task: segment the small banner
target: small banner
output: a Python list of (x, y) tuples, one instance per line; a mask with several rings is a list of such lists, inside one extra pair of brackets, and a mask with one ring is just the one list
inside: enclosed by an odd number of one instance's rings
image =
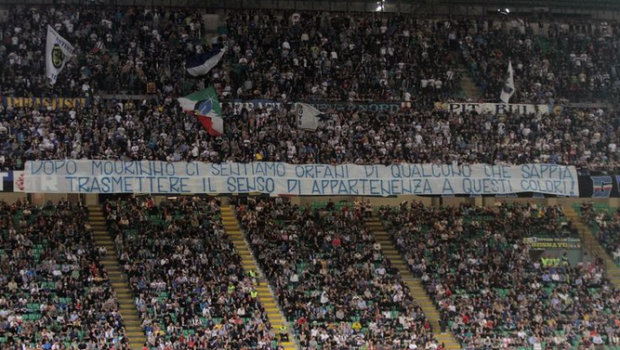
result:
[(581, 240), (578, 238), (563, 238), (541, 237), (529, 237), (524, 239), (524, 243), (529, 246), (530, 249), (535, 250), (560, 249), (558, 250), (577, 249), (581, 249)]

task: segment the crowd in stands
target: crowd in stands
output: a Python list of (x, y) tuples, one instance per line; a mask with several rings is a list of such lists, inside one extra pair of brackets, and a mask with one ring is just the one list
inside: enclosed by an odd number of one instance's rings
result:
[(564, 23), (559, 21), (532, 23), (528, 20), (514, 19), (502, 22), (486, 23), (467, 21), (469, 31), (461, 31), (460, 40), (463, 58), (479, 86), (484, 92), (484, 99), (488, 101), (497, 101), (505, 84), (508, 62), (512, 61), (516, 90), (511, 102), (561, 104), (570, 101), (602, 101), (608, 99), (617, 99), (620, 95), (620, 38), (618, 34), (620, 30), (618, 23), (610, 23), (603, 21), (579, 21)]
[(597, 110), (566, 110), (558, 115), (519, 115), (501, 116), (476, 112), (459, 115), (437, 111), (407, 110), (381, 115), (365, 112), (329, 112), (315, 132), (299, 130), (292, 110), (285, 109), (243, 111), (225, 119), (224, 135), (211, 137), (195, 117), (185, 115), (171, 99), (161, 104), (152, 101), (141, 104), (127, 103), (122, 110), (102, 103), (89, 108), (63, 111), (40, 111), (29, 108), (5, 110), (0, 119), (0, 170), (22, 169), (27, 160), (54, 159), (101, 159), (222, 162), (276, 161), (296, 164), (315, 163), (334, 164), (345, 163), (368, 164), (420, 163), (467, 164), (479, 163), (502, 164), (549, 163), (577, 166), (584, 173), (612, 172), (620, 166), (617, 142), (620, 137), (620, 118), (616, 112)]
[(580, 213), (583, 221), (590, 225), (594, 229), (599, 241), (605, 248), (616, 264), (620, 265), (620, 209), (613, 210), (606, 206), (603, 210), (597, 210), (593, 203), (582, 202), (580, 209)]
[(115, 242), (123, 271), (128, 277), (146, 336), (148, 348), (165, 349), (243, 349), (276, 350), (281, 348), (260, 303), (251, 278), (242, 268), (241, 259), (223, 228), (218, 200), (182, 197), (175, 201), (168, 201), (156, 206), (152, 198), (133, 197), (128, 199), (105, 202), (104, 209), (110, 232), (116, 237)]
[(429, 323), (425, 318), (420, 307), (411, 297), (407, 288), (388, 259), (382, 255), (381, 246), (370, 231), (363, 226), (363, 218), (366, 212), (363, 204), (352, 208), (345, 206), (338, 210), (333, 202), (322, 208), (306, 208), (293, 205), (281, 198), (239, 201), (236, 208), (238, 216), (258, 262), (275, 291), (280, 306), (288, 320), (292, 323), (302, 349), (306, 350), (325, 349), (440, 349), (444, 347), (435, 340)]
[[(185, 59), (213, 48), (226, 48), (223, 63), (210, 73), (209, 79), (225, 97), (275, 99), (279, 100), (396, 101), (427, 100), (432, 103), (457, 96), (457, 67), (462, 59), (469, 68), (486, 95), (482, 98), (496, 103), (505, 80), (508, 58), (513, 61), (518, 90), (513, 102), (557, 102), (569, 96), (572, 101), (611, 95), (620, 92), (618, 24), (603, 22), (546, 22), (534, 23), (518, 18), (490, 18), (486, 21), (469, 18), (418, 18), (398, 14), (276, 11), (233, 11), (223, 14), (218, 34), (206, 30), (213, 27), (202, 11), (171, 8), (105, 8), (85, 6), (12, 7), (4, 21), (0, 23), (0, 61), (1, 89), (4, 95), (29, 96), (82, 96), (102, 92), (146, 93), (147, 82), (154, 82), (161, 96), (178, 95), (198, 82), (186, 78), (184, 70)], [(44, 78), (44, 53), (48, 24), (76, 47), (75, 57), (68, 65), (55, 87), (49, 87)]]
[[(225, 26), (219, 35), (207, 36), (201, 12), (169, 9), (62, 7), (11, 7), (5, 21), (0, 22), (0, 86), (3, 96), (92, 96), (90, 106), (60, 108), (0, 106), (0, 169), (22, 169), (26, 160), (45, 159), (96, 159), (238, 161), (264, 160), (297, 163), (349, 163), (368, 164), (411, 162), (518, 164), (540, 162), (577, 165), (585, 172), (615, 171), (619, 162), (616, 141), (620, 135), (620, 119), (614, 111), (566, 109), (558, 115), (501, 116), (474, 112), (459, 116), (431, 110), (434, 102), (450, 100), (457, 76), (455, 69), (460, 47), (480, 78), (490, 82), (489, 94), (498, 93), (507, 58), (512, 58), (518, 77), (524, 69), (528, 78), (518, 78), (519, 90), (513, 101), (557, 100), (555, 93), (567, 90), (558, 86), (581, 69), (590, 74), (609, 75), (608, 89), (618, 82), (616, 23), (563, 26), (557, 23), (541, 27), (542, 37), (534, 36), (533, 24), (467, 20), (431, 20), (394, 15), (325, 13), (252, 12), (234, 11), (225, 16)], [(298, 131), (295, 118), (286, 103), (279, 109), (236, 110), (224, 107), (225, 135), (211, 138), (194, 118), (184, 115), (174, 99), (207, 84), (215, 85), (223, 99), (265, 98), (289, 102), (313, 100), (415, 101), (421, 102), (398, 112), (375, 113), (327, 110), (317, 133)], [(43, 48), (48, 23), (77, 47), (76, 57), (68, 64), (57, 84), (50, 88), (44, 80)], [(186, 57), (219, 46), (228, 48), (222, 62), (204, 79), (186, 80), (183, 64)], [(99, 93), (143, 93), (146, 81), (156, 81), (158, 98), (119, 106), (115, 101), (99, 100)], [(534, 81), (541, 75), (544, 81), (539, 89)], [(598, 77), (593, 92), (600, 96)], [(526, 85), (537, 91), (526, 94)]]
[(95, 249), (92, 239), (92, 231), (87, 222), (87, 208), (79, 204), (61, 201), (56, 205), (49, 203), (42, 207), (33, 206), (26, 200), (20, 200), (13, 204), (0, 203), (0, 348), (6, 350), (40, 349), (47, 350), (70, 349), (107, 350), (125, 350), (129, 349), (122, 320), (115, 297), (100, 258), (106, 249)]
[(398, 208), (380, 207), (380, 216), (412, 271), (419, 276), (440, 311), (442, 328), (451, 330), (462, 344), (463, 349), (570, 349), (576, 346), (580, 349), (597, 349), (604, 345), (618, 346), (620, 342), (620, 318), (617, 313), (620, 303), (620, 293), (604, 276), (603, 262), (598, 260), (571, 265), (566, 251), (561, 255), (545, 255), (535, 259), (524, 238), (534, 236), (545, 236), (558, 238), (576, 236), (576, 230), (563, 216), (561, 207), (540, 207), (529, 204), (502, 205), (496, 208), (474, 207), (467, 205), (456, 207), (428, 207), (415, 203), (404, 203)]
[[(455, 67), (458, 56), (454, 42), (451, 52), (448, 39), (449, 27), (440, 22), (395, 16), (382, 19), (373, 14), (352, 16), (340, 13), (309, 12), (305, 14), (237, 11), (224, 15), (222, 33), (208, 35), (201, 11), (175, 9), (113, 8), (104, 9), (86, 6), (76, 8), (62, 7), (13, 7), (0, 27), (2, 33), (0, 51), (3, 94), (21, 96), (56, 94), (60, 96), (82, 96), (100, 92), (117, 93), (121, 91), (140, 94), (146, 92), (147, 82), (155, 82), (161, 96), (178, 95), (197, 82), (186, 78), (184, 68), (185, 59), (213, 48), (225, 48), (227, 52), (221, 65), (211, 72), (209, 78), (225, 97), (288, 100), (412, 100), (412, 95), (433, 100), (451, 95), (456, 78)], [(76, 47), (75, 57), (62, 73), (62, 77), (54, 87), (50, 88), (44, 78), (44, 53), (48, 24)]]
[(369, 14), (354, 15), (319, 12), (274, 14), (270, 13), (230, 12), (227, 18), (227, 34), (223, 42), (231, 51), (227, 58), (231, 65), (229, 85), (222, 84), (224, 93), (236, 97), (279, 99), (293, 101), (301, 100), (370, 101), (410, 101), (414, 99), (425, 99), (431, 103), (451, 96), (456, 84), (457, 46), (447, 39), (451, 29), (441, 21), (436, 22), (397, 15), (385, 17)]
[[(147, 82), (156, 82), (163, 94), (180, 93), (184, 74), (184, 62), (187, 55), (196, 51), (196, 46), (201, 46), (201, 19), (198, 12), (189, 9), (183, 10), (178, 9), (159, 11), (152, 11), (136, 8), (103, 8), (88, 6), (67, 6), (46, 7), (10, 7), (8, 17), (0, 23), (0, 76), (0, 87), (3, 95), (47, 97), (53, 96), (66, 97), (82, 97), (105, 92), (115, 94), (123, 92), (134, 94), (146, 93)], [(74, 57), (66, 65), (55, 85), (51, 88), (45, 78), (45, 46), (48, 24), (75, 47)]]

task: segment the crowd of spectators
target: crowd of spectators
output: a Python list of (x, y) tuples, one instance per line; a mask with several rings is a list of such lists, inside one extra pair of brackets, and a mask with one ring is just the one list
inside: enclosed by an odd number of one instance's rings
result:
[[(185, 78), (184, 63), (186, 58), (213, 48), (226, 48), (223, 63), (210, 73), (209, 78), (226, 98), (263, 98), (291, 101), (312, 99), (345, 101), (350, 100), (411, 100), (413, 95), (433, 101), (451, 95), (457, 76), (455, 69), (458, 46), (448, 40), (449, 28), (443, 22), (397, 16), (379, 16), (375, 14), (349, 15), (341, 13), (310, 12), (306, 13), (234, 11), (225, 16), (221, 33), (207, 35), (203, 12), (194, 10), (129, 8), (62, 7), (11, 7), (7, 17), (1, 24), (0, 69), (2, 94), (21, 96), (82, 96), (100, 92), (117, 93), (146, 93), (147, 82), (154, 82), (162, 96), (178, 95), (197, 82)], [(76, 53), (52, 89), (45, 80), (44, 46), (48, 24), (76, 47)]]
[(62, 111), (53, 111), (24, 108), (3, 111), (0, 121), (0, 170), (22, 169), (26, 161), (45, 159), (100, 159), (225, 162), (276, 161), (296, 164), (305, 163), (337, 164), (342, 163), (370, 164), (421, 163), (467, 164), (478, 163), (501, 164), (548, 163), (577, 166), (584, 173), (613, 172), (620, 164), (617, 142), (620, 137), (620, 117), (614, 111), (566, 109), (558, 115), (497, 115), (473, 112), (460, 115), (438, 111), (405, 110), (379, 115), (367, 112), (328, 111), (316, 132), (298, 130), (293, 111), (285, 107), (268, 110), (242, 110), (236, 114), (225, 108), (230, 117), (225, 119), (224, 135), (211, 137), (195, 118), (184, 114), (171, 99), (160, 104), (152, 100), (140, 104), (126, 103), (122, 110), (115, 104), (95, 103), (91, 108)]
[[(184, 63), (186, 56), (195, 52), (202, 42), (201, 32), (202, 20), (199, 13), (190, 9), (150, 10), (135, 8), (104, 8), (85, 6), (20, 7), (11, 5), (7, 16), (0, 24), (0, 88), (4, 96), (67, 97), (82, 97), (105, 92), (115, 94), (122, 93), (137, 94), (146, 93), (147, 82), (155, 82), (163, 94), (181, 93), (184, 74)], [(55, 85), (50, 87), (45, 77), (45, 46), (48, 24), (75, 47), (75, 55), (65, 67)]]
[[(236, 11), (228, 14), (219, 35), (205, 35), (202, 12), (173, 9), (62, 7), (10, 7), (6, 20), (0, 22), (0, 86), (3, 96), (90, 96), (90, 107), (51, 108), (0, 106), (0, 169), (22, 169), (26, 160), (45, 159), (67, 159), (196, 160), (218, 162), (263, 160), (296, 163), (349, 163), (368, 164), (411, 162), (519, 164), (541, 162), (575, 165), (592, 174), (616, 169), (619, 161), (617, 149), (620, 121), (615, 111), (566, 109), (557, 115), (501, 116), (474, 112), (459, 116), (431, 110), (433, 102), (450, 100), (457, 76), (455, 69), (460, 47), (483, 80), (500, 82), (506, 59), (512, 56), (518, 78), (525, 69), (529, 78), (550, 74), (561, 82), (579, 68), (561, 63), (563, 58), (581, 62), (581, 45), (587, 52), (580, 69), (599, 72), (604, 70), (611, 81), (618, 80), (616, 24), (563, 25), (545, 24), (536, 38), (529, 22), (477, 21), (469, 19), (435, 20), (394, 15), (309, 12)], [(224, 107), (225, 135), (210, 137), (194, 118), (183, 114), (174, 98), (206, 84), (214, 84), (223, 98), (263, 98), (291, 102), (308, 100), (423, 101), (399, 112), (374, 113), (328, 110), (317, 133), (299, 131), (288, 105), (279, 109), (234, 110)], [(48, 23), (77, 47), (76, 57), (67, 65), (57, 84), (50, 88), (44, 80), (43, 44)], [(223, 62), (211, 71), (206, 79), (186, 80), (183, 66), (185, 57), (219, 46), (227, 49)], [(158, 99), (124, 103), (99, 99), (99, 93), (143, 93), (146, 81), (157, 81)], [(545, 81), (533, 98), (521, 87), (514, 100), (537, 101), (560, 89)], [(519, 85), (536, 87), (537, 83), (517, 80)], [(539, 58), (551, 51), (556, 59)], [(543, 42), (554, 47), (542, 50)], [(569, 73), (556, 72), (570, 66)], [(488, 91), (501, 91), (494, 86)]]
[(128, 350), (129, 346), (124, 334), (125, 330), (116, 299), (100, 259), (105, 250), (96, 249), (93, 244), (92, 231), (87, 222), (87, 208), (79, 204), (60, 201), (56, 206), (50, 203), (40, 208), (20, 200), (13, 204), (0, 203), (0, 348), (7, 350), (40, 349), (47, 350), (67, 349), (110, 350)]
[(249, 200), (245, 203), (239, 202), (236, 207), (238, 216), (258, 262), (276, 292), (279, 304), (288, 320), (292, 323), (302, 349), (306, 350), (325, 349), (440, 349), (444, 347), (434, 339), (430, 324), (425, 318), (420, 307), (411, 297), (409, 291), (388, 259), (382, 255), (381, 246), (363, 223), (365, 212), (364, 206), (360, 205), (355, 208), (343, 207), (339, 210), (332, 204), (322, 208), (304, 208), (293, 205), (281, 198)]
[(132, 197), (124, 200), (108, 201), (103, 206), (110, 232), (115, 236), (115, 242), (123, 271), (128, 277), (146, 336), (148, 348), (181, 350), (186, 349), (243, 349), (276, 350), (281, 348), (274, 332), (271, 328), (250, 277), (242, 268), (241, 259), (223, 227), (218, 199), (186, 198), (182, 197), (175, 201), (168, 201), (157, 206), (151, 198)]
[(484, 100), (497, 102), (506, 81), (508, 62), (512, 61), (516, 90), (511, 102), (554, 104), (561, 104), (566, 102), (603, 101), (610, 99), (617, 99), (620, 95), (620, 40), (618, 23), (610, 23), (603, 21), (579, 21), (564, 23), (558, 21), (533, 23), (520, 19), (510, 21), (485, 23), (466, 21), (461, 36), (461, 50), (463, 57), (473, 76), (484, 93)]
[[(155, 82), (157, 93), (164, 96), (178, 95), (202, 83), (186, 78), (184, 68), (185, 58), (215, 48), (226, 48), (223, 63), (212, 71), (208, 78), (226, 98), (258, 98), (282, 100), (395, 101), (426, 100), (430, 102), (460, 97), (458, 65), (463, 61), (484, 92), (480, 99), (496, 103), (505, 81), (508, 58), (512, 60), (515, 70), (517, 93), (512, 102), (558, 103), (568, 98), (572, 101), (617, 97), (620, 90), (618, 24), (614, 22), (539, 21), (535, 23), (519, 18), (491, 18), (484, 20), (464, 17), (446, 18), (425, 18), (398, 14), (276, 11), (233, 11), (222, 15), (219, 32), (212, 32), (214, 17), (202, 17), (207, 13), (196, 9), (84, 6), (12, 7), (0, 23), (0, 87), (4, 95), (29, 96), (85, 96), (102, 92), (139, 94), (147, 92), (147, 82)], [(76, 47), (75, 57), (66, 67), (56, 85), (51, 88), (44, 79), (44, 51), (48, 23)]]
[(497, 208), (474, 207), (467, 205), (456, 207), (426, 207), (418, 203), (404, 204), (398, 208), (380, 207), (380, 216), (412, 271), (419, 276), (440, 311), (442, 328), (451, 330), (465, 349), (513, 349), (517, 348), (538, 349), (544, 348), (563, 349), (597, 349), (604, 345), (617, 346), (620, 342), (620, 318), (616, 311), (620, 306), (620, 293), (604, 276), (603, 262), (599, 260), (571, 265), (566, 251), (561, 255), (544, 255), (536, 259), (524, 238), (535, 236), (544, 236), (558, 238), (576, 236), (578, 232), (564, 219), (561, 207), (539, 207), (529, 204), (503, 205)]
[(428, 99), (429, 104), (451, 96), (456, 84), (457, 47), (447, 39), (451, 29), (444, 22), (399, 15), (382, 16), (372, 13), (354, 15), (350, 14), (318, 12), (297, 13), (239, 12), (230, 12), (226, 20), (228, 32), (223, 41), (230, 53), (227, 58), (231, 65), (230, 81), (221, 85), (225, 94), (234, 97), (278, 99), (292, 101), (302, 100), (369, 101), (410, 101), (414, 99)]
[(580, 213), (583, 221), (589, 225), (594, 229), (599, 241), (604, 247), (612, 258), (614, 262), (620, 266), (620, 209), (608, 210), (611, 208), (606, 207), (602, 210), (596, 210), (594, 204), (583, 202), (580, 208)]

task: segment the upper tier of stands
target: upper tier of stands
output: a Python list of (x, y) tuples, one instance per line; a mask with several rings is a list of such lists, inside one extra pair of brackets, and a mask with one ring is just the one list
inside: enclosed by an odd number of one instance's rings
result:
[(237, 204), (237, 213), (257, 260), (277, 294), (279, 303), (289, 321), (294, 324), (294, 330), (303, 349), (370, 349), (373, 345), (377, 349), (431, 349), (438, 345), (420, 307), (411, 297), (407, 287), (400, 278), (388, 259), (382, 255), (380, 244), (376, 242), (374, 236), (363, 224), (364, 211), (346, 207), (338, 211), (334, 206), (313, 209), (299, 207), (279, 198), (254, 200)]
[(465, 205), (458, 207), (426, 207), (413, 203), (405, 203), (398, 208), (380, 208), (381, 218), (413, 272), (419, 275), (440, 311), (442, 324), (455, 334), (465, 349), (538, 349), (542, 348), (567, 349), (602, 348), (615, 349), (620, 345), (620, 318), (617, 313), (620, 301), (620, 293), (604, 276), (602, 261), (597, 261), (570, 266), (566, 254), (561, 258), (551, 258), (543, 255), (539, 260), (533, 260), (524, 238), (534, 236), (568, 237), (577, 235), (570, 222), (565, 220), (561, 207), (538, 207), (534, 205), (504, 205), (498, 208), (473, 207)]
[(56, 205), (49, 204), (43, 207), (36, 207), (25, 202), (18, 201), (13, 206), (0, 201), (0, 348), (6, 350), (41, 349), (64, 349), (125, 350), (129, 349), (122, 320), (115, 297), (99, 257), (107, 253), (104, 249), (96, 249), (93, 245), (91, 228), (87, 223), (87, 208), (62, 201)]
[[(515, 67), (517, 91), (511, 102), (561, 102), (608, 96), (615, 102), (620, 81), (618, 51), (618, 23), (596, 22), (545, 23), (458, 18), (450, 20), (407, 17), (390, 14), (356, 14), (304, 12), (298, 17), (289, 12), (267, 11), (235, 11), (225, 16), (225, 26), (219, 35), (205, 35), (201, 11), (173, 9), (70, 7), (13, 7), (0, 28), (0, 89), (3, 96), (95, 96), (89, 108), (0, 107), (0, 169), (22, 169), (26, 160), (45, 159), (109, 159), (198, 160), (215, 162), (264, 160), (297, 163), (336, 163), (385, 164), (403, 162), (515, 163), (542, 162), (576, 165), (588, 173), (618, 169), (617, 141), (620, 137), (620, 119), (615, 111), (567, 109), (556, 116), (501, 116), (473, 113), (456, 116), (431, 111), (434, 101), (451, 101), (459, 92), (457, 67), (463, 59), (491, 101), (496, 103), (509, 58)], [(213, 83), (222, 99), (245, 98), (277, 99), (286, 102), (318, 100), (345, 101), (413, 101), (414, 108), (395, 113), (327, 112), (324, 125), (315, 133), (299, 131), (292, 112), (283, 110), (234, 112), (225, 108), (225, 134), (220, 139), (209, 136), (193, 117), (185, 116), (173, 99)], [(44, 81), (44, 43), (48, 23), (77, 47), (76, 58), (70, 61), (53, 88)], [(184, 58), (214, 47), (227, 47), (223, 61), (204, 79), (189, 79), (184, 70)], [(157, 82), (157, 99), (125, 104), (121, 110), (115, 102), (98, 100), (99, 93), (143, 93), (148, 81)]]
[[(567, 25), (556, 21), (539, 33), (545, 35), (533, 35), (533, 27), (540, 28), (541, 24), (527, 22), (525, 27), (516, 18), (510, 23), (494, 23), (494, 28), (484, 29), (461, 34), (461, 50), (464, 58), (477, 83), (484, 89), (486, 100), (497, 101), (505, 83), (507, 62), (511, 59), (514, 70), (516, 97), (512, 101), (555, 104), (567, 99), (574, 102), (581, 101), (601, 101), (617, 96), (620, 91), (620, 61), (618, 35), (618, 27), (605, 22), (574, 22)], [(479, 22), (478, 26), (484, 25)]]
[[(71, 7), (11, 7), (7, 21), (1, 23), (0, 67), (2, 94), (78, 96), (100, 92), (117, 93), (121, 91), (140, 94), (145, 92), (147, 82), (156, 82), (160, 93), (165, 96), (184, 94), (195, 82), (184, 77), (184, 61), (188, 55), (203, 52), (210, 47), (224, 47), (228, 50), (223, 63), (211, 73), (212, 80), (225, 97), (246, 97), (289, 100), (374, 100), (426, 100), (431, 103), (455, 96), (460, 50), (491, 102), (497, 101), (503, 84), (508, 58), (512, 58), (516, 71), (517, 94), (513, 102), (553, 102), (569, 96), (572, 101), (598, 99), (617, 93), (620, 86), (617, 23), (581, 21), (542, 23), (511, 19), (492, 19), (458, 18), (453, 20), (420, 18), (390, 14), (352, 14), (319, 12), (249, 11), (232, 11), (225, 17), (225, 28), (207, 41), (201, 11), (193, 9), (168, 9)], [(77, 53), (53, 88), (49, 88), (44, 79), (44, 44), (48, 23), (77, 47)]]
[(258, 299), (251, 279), (241, 266), (241, 259), (223, 228), (219, 204), (216, 199), (185, 198), (155, 206), (151, 199), (134, 197), (125, 201), (118, 200), (105, 203), (104, 209), (110, 232), (116, 237), (115, 242), (124, 273), (128, 276), (150, 349), (245, 349), (278, 350), (278, 341), (269, 324), (264, 310)]

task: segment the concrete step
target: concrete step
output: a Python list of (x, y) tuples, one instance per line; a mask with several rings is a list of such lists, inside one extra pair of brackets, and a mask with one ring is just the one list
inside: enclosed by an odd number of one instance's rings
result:
[[(234, 211), (231, 207), (222, 207), (221, 209), (224, 228), (234, 245), (242, 260), (242, 264), (245, 270), (251, 269), (257, 271), (259, 276), (263, 276), (254, 259), (250, 248), (244, 238), (243, 233), (240, 229)], [(277, 331), (277, 328), (287, 323), (281, 313), (278, 305), (268, 285), (264, 281), (262, 284), (254, 286), (258, 294), (258, 299), (265, 309), (269, 321), (273, 329)], [(293, 341), (282, 344), (285, 349), (296, 349)], [(293, 340), (293, 334), (289, 333), (289, 339)]]
[(141, 327), (141, 322), (135, 305), (133, 296), (130, 288), (123, 276), (120, 264), (116, 257), (117, 253), (113, 240), (106, 228), (103, 213), (91, 208), (89, 215), (89, 221), (94, 229), (93, 238), (96, 246), (105, 247), (108, 251), (108, 255), (102, 258), (101, 260), (108, 274), (109, 279), (115, 293), (120, 310), (125, 326), (127, 338), (130, 344), (130, 349), (141, 350), (145, 340), (144, 332)]
[(117, 267), (120, 271), (120, 265), (119, 265), (117, 260), (115, 257), (108, 255), (104, 257), (100, 260), (105, 264), (107, 264), (112, 265), (109, 267)]

